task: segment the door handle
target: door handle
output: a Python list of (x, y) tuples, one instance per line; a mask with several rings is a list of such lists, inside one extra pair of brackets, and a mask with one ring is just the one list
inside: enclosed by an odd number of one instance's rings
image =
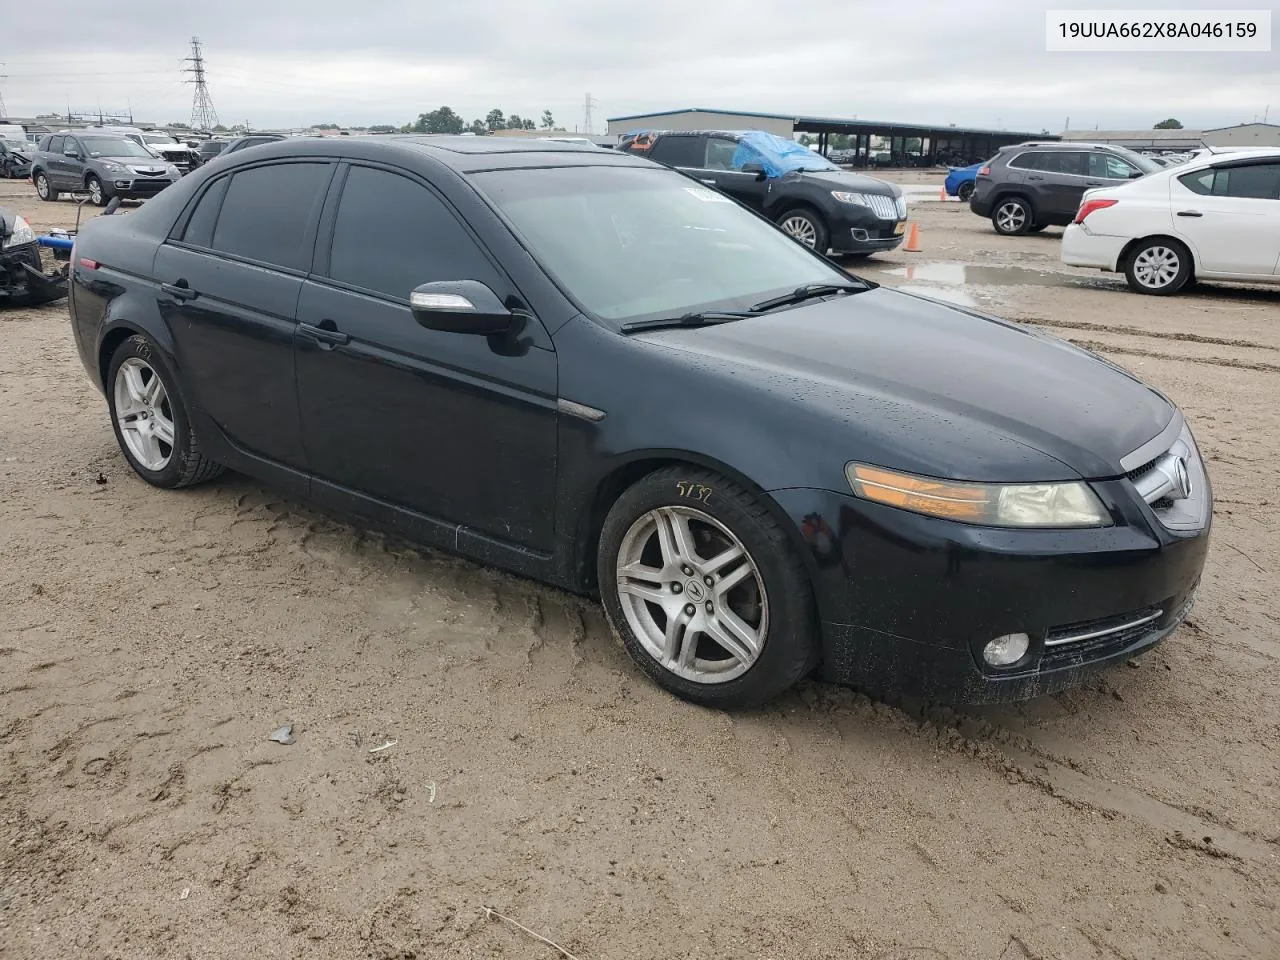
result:
[(1086, 181), (1086, 186), (1105, 186), (1104, 182), (1098, 181)]
[(1178, 211), (1176, 215), (1182, 217), (1202, 217), (1204, 213), (1194, 210), (1184, 210), (1182, 211)]
[(701, 179), (700, 182), (704, 184), (711, 185), (713, 186), (717, 184), (717, 181), (713, 179)]
[(332, 321), (326, 319), (318, 326), (305, 323), (298, 324), (300, 331), (318, 342), (323, 349), (332, 349), (332, 347), (349, 343), (350, 337), (346, 334), (338, 331)]
[(1044, 179), (1043, 176), (1035, 175), (1029, 175), (1027, 179), (1030, 181), (1039, 181)]
[(188, 282), (184, 279), (180, 279), (172, 283), (161, 283), (161, 290), (168, 295), (181, 302), (189, 301), (196, 298), (198, 295), (197, 291), (190, 289)]

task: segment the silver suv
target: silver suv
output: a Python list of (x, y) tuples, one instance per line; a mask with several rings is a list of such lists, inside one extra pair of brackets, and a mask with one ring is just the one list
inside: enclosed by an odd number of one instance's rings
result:
[(45, 135), (31, 164), (31, 176), (41, 200), (55, 201), (61, 192), (87, 193), (94, 205), (102, 207), (113, 197), (124, 199), (145, 199), (155, 195), (181, 178), (181, 172), (174, 164), (156, 157), (131, 138), (115, 134), (85, 132)]

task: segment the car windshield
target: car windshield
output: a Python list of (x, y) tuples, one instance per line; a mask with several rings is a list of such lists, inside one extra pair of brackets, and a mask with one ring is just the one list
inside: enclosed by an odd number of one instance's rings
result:
[(170, 136), (161, 134), (144, 134), (143, 139), (148, 144), (172, 145), (177, 143), (176, 139)]
[(1137, 167), (1145, 174), (1156, 172), (1162, 169), (1162, 166), (1151, 158), (1125, 148), (1115, 148), (1117, 154), (1123, 157)]
[(611, 324), (640, 319), (672, 317), (712, 310), (745, 309), (763, 299), (810, 284), (849, 283), (851, 278), (723, 195), (680, 174), (659, 169), (601, 166), (490, 171), (473, 175), (473, 182), (508, 219), (533, 255), (571, 297), (590, 313)]
[(123, 137), (116, 138), (112, 137), (93, 136), (80, 138), (85, 150), (93, 157), (134, 157), (154, 159), (150, 153), (142, 146), (134, 141)]

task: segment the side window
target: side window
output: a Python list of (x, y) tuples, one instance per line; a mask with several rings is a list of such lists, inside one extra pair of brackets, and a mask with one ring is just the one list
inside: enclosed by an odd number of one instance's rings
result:
[(1010, 160), (1008, 165), (1015, 168), (1033, 170), (1045, 170), (1044, 158), (1044, 154), (1028, 153), (1022, 153)]
[(1214, 178), (1215, 172), (1213, 168), (1208, 169), (1182, 175), (1178, 179), (1181, 184), (1193, 192), (1200, 195), (1211, 195), (1213, 191)]
[[(413, 288), (431, 281), (470, 279), (483, 281), (499, 292), (501, 288), (494, 267), (447, 207), (431, 190), (407, 177), (377, 169), (352, 166), (344, 186), (333, 229), (329, 277), (406, 302)], [(387, 237), (395, 237), (395, 243), (387, 244)]]
[(61, 153), (63, 148), (64, 137), (60, 136), (54, 136), (48, 139), (46, 146), (43, 149), (48, 152)]
[(684, 167), (700, 167), (704, 160), (704, 137), (692, 136), (669, 135), (659, 138), (650, 150), (648, 155), (651, 159), (669, 166)]
[(1089, 155), (1089, 175), (1095, 178), (1108, 179), (1130, 179), (1137, 169), (1126, 161), (1113, 155), (1102, 153), (1094, 153)]
[(732, 161), (738, 147), (738, 143), (732, 140), (712, 137), (707, 140), (705, 167), (709, 169), (724, 170), (729, 170), (733, 169)]
[(192, 245), (206, 248), (211, 247), (213, 234), (220, 209), (230, 181), (230, 177), (223, 177), (212, 184), (201, 197), (186, 226), (182, 236), (184, 242)]
[(218, 251), (282, 267), (304, 270), (310, 267), (311, 249), (308, 228), (318, 213), (331, 172), (330, 164), (295, 162), (252, 168), (236, 173), (231, 177), (213, 233), (211, 247)]
[(1258, 163), (1216, 169), (1213, 193), (1222, 196), (1257, 199), (1280, 199), (1280, 163)]

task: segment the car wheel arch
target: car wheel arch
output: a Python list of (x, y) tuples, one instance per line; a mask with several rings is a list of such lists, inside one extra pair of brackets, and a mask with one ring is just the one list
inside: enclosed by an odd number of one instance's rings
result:
[(1034, 219), (1035, 213), (1035, 206), (1029, 195), (1024, 190), (1014, 189), (1004, 189), (992, 196), (991, 205), (993, 211), (1001, 204), (1009, 200), (1016, 199), (1025, 202)]
[(595, 574), (599, 540), (605, 519), (613, 505), (625, 490), (643, 478), (659, 470), (675, 466), (682, 466), (717, 473), (753, 494), (782, 527), (801, 557), (811, 584), (816, 583), (817, 567), (813, 553), (794, 521), (768, 492), (738, 470), (712, 457), (690, 451), (676, 450), (633, 451), (623, 462), (614, 464), (595, 484), (590, 506), (580, 512), (575, 525), (573, 578), (576, 588), (593, 595), (598, 592)]
[[(103, 328), (97, 351), (97, 364), (100, 382), (104, 390), (110, 389), (107, 383), (110, 361), (120, 345), (131, 337), (137, 335), (145, 336), (160, 348), (163, 354), (163, 358), (175, 375), (180, 376), (183, 369), (176, 357), (172, 342), (165, 327), (161, 325), (151, 325), (138, 323), (131, 319), (120, 318), (114, 319), (109, 316), (103, 320)], [(161, 332), (158, 336), (152, 326), (158, 326)]]

